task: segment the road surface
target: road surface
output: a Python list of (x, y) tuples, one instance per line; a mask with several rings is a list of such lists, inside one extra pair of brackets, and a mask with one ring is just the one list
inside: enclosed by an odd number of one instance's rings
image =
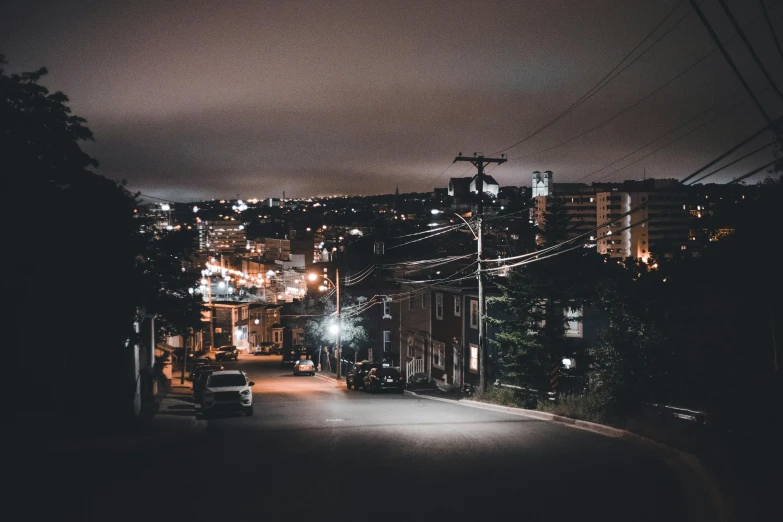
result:
[[(16, 498), (32, 521), (55, 516), (61, 520), (98, 521), (180, 520), (229, 522), (287, 517), (327, 520), (589, 520), (677, 521), (687, 519), (686, 497), (674, 468), (660, 455), (626, 442), (548, 422), (405, 395), (372, 395), (322, 377), (296, 376), (275, 357), (248, 357), (225, 365), (245, 371), (254, 385), (255, 416), (234, 415), (192, 422), (175, 438), (162, 432), (137, 444), (52, 451), (41, 448), (15, 476), (24, 489)], [(158, 414), (191, 419), (196, 413), (194, 405), (184, 401)]]

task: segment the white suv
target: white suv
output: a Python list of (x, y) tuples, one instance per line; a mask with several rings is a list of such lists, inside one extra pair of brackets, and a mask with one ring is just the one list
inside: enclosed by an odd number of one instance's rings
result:
[(252, 393), (251, 388), (255, 382), (248, 382), (244, 372), (236, 370), (212, 372), (203, 388), (201, 407), (204, 416), (208, 416), (217, 411), (241, 411), (249, 416), (253, 414)]

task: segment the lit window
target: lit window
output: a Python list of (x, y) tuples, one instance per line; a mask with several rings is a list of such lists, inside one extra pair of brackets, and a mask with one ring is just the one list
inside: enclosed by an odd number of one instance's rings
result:
[(391, 336), (391, 331), (383, 331), (383, 351), (386, 352), (391, 352), (391, 347), (392, 343)]
[(478, 373), (478, 346), (474, 344), (470, 344), (470, 355), (469, 368), (471, 372)]
[(437, 341), (432, 341), (433, 356), (432, 365), (441, 368), (445, 368), (445, 343)]
[(478, 301), (472, 300), (470, 303), (470, 327), (476, 329), (478, 328), (479, 318), (478, 305)]
[(582, 306), (575, 309), (566, 309), (566, 327), (565, 336), (575, 338), (583, 338), (582, 323), (582, 314), (583, 316)]

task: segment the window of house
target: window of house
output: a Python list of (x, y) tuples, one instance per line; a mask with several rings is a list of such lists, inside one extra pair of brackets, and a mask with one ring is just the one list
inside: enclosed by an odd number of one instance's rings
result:
[(432, 341), (433, 358), (432, 362), (433, 366), (441, 368), (445, 368), (445, 343), (437, 341)]
[(575, 338), (583, 338), (582, 317), (583, 311), (581, 306), (573, 309), (568, 309), (565, 311), (566, 319), (566, 325), (565, 336)]
[(436, 319), (443, 319), (443, 293), (435, 293), (435, 307)]
[(423, 292), (422, 291), (421, 298), (421, 308), (422, 310), (426, 309), (426, 294)]
[(470, 344), (470, 353), (469, 368), (471, 372), (478, 373), (478, 346), (475, 344)]
[(391, 304), (392, 304), (390, 300), (388, 300), (383, 302), (383, 319), (391, 319)]
[(247, 308), (241, 308), (240, 311), (240, 318), (244, 320), (244, 319), (248, 319), (249, 313), (249, 309)]
[(407, 338), (407, 353), (408, 357), (414, 357), (415, 355), (415, 346), (414, 342), (415, 342), (414, 336), (410, 335)]
[(392, 342), (391, 337), (391, 331), (383, 331), (383, 348), (384, 352), (391, 352), (391, 346)]
[(246, 341), (248, 338), (248, 327), (246, 326), (242, 326), (237, 328), (236, 336), (236, 340), (239, 341)]
[(279, 343), (280, 341), (280, 337), (281, 333), (279, 330), (275, 330), (273, 333), (273, 337), (274, 341), (272, 342)]
[(408, 308), (410, 311), (414, 310), (415, 304), (415, 298), (412, 294), (410, 297), (409, 295)]
[(461, 300), (460, 296), (454, 296), (454, 315), (458, 317), (461, 316)]
[(478, 307), (478, 301), (472, 300), (470, 303), (470, 328), (478, 329), (479, 316)]

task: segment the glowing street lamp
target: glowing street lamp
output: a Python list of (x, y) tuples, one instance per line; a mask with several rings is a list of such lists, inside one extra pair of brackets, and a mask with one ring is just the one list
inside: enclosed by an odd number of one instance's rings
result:
[[(336, 367), (336, 377), (339, 381), (341, 377), (341, 324), (340, 297), (339, 274), (339, 269), (336, 268), (335, 273), (335, 281), (333, 282), (325, 273), (322, 275), (325, 284), (319, 286), (319, 291), (324, 291), (327, 289), (326, 282), (330, 283), (336, 288), (336, 309), (337, 323), (330, 327), (330, 332), (337, 335), (335, 350), (335, 357), (337, 362)], [(310, 281), (314, 281), (319, 278), (319, 274), (311, 273), (307, 275)]]

